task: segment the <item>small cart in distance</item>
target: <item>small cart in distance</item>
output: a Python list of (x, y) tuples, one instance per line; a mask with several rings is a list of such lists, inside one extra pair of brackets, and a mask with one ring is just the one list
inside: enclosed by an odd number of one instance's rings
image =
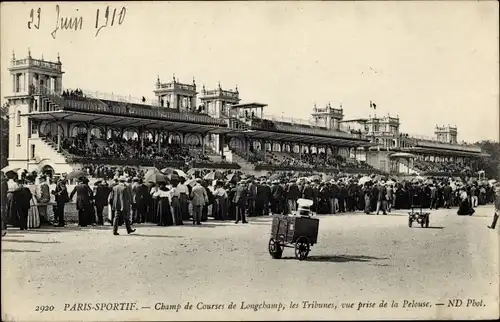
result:
[(312, 201), (305, 204), (309, 206), (306, 206), (302, 202), (302, 208), (299, 204), (299, 216), (277, 215), (274, 216), (272, 225), (271, 236), (268, 247), (269, 252), (273, 259), (281, 259), (285, 247), (291, 248), (295, 248), (295, 257), (300, 260), (306, 259), (310, 251), (310, 247), (317, 243), (319, 223), (319, 219), (310, 217), (308, 209), (305, 209), (312, 205)]
[[(428, 228), (430, 221), (430, 212), (424, 212), (422, 208), (422, 192), (418, 190), (414, 190), (412, 194), (411, 203), (411, 211), (409, 212), (408, 225), (410, 227), (412, 227), (413, 222), (417, 222), (417, 224), (420, 224), (422, 228)], [(419, 211), (415, 211), (415, 208), (419, 208)]]
[(412, 207), (410, 213), (409, 211), (409, 216), (408, 223), (409, 227), (412, 227), (412, 224), (414, 221), (421, 225), (422, 228), (427, 228), (429, 227), (430, 219), (430, 212), (423, 212), (421, 206), (419, 211), (415, 211), (413, 207)]

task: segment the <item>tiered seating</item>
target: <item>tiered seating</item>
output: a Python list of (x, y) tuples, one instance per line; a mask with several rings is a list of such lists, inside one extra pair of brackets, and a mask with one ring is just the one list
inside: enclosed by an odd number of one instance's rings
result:
[(467, 168), (465, 165), (459, 163), (451, 162), (434, 162), (419, 160), (414, 160), (414, 167), (418, 170), (425, 173), (459, 173), (463, 171), (463, 170)]
[(105, 140), (96, 139), (93, 135), (88, 146), (87, 141), (86, 134), (81, 134), (73, 138), (65, 138), (62, 143), (62, 148), (77, 160), (83, 162), (87, 161), (91, 163), (128, 164), (136, 163), (145, 165), (158, 164), (160, 167), (162, 164), (181, 167), (194, 162), (200, 162), (209, 163), (210, 159), (203, 155), (201, 149), (177, 144), (162, 144), (159, 148), (157, 143), (145, 139), (143, 143), (138, 140), (130, 140), (119, 138), (112, 138)]
[(360, 162), (353, 159), (348, 160), (340, 156), (331, 156), (327, 157), (324, 153), (316, 154), (307, 154), (305, 153), (301, 155), (295, 153), (277, 152), (268, 152), (259, 154), (254, 153), (250, 155), (249, 160), (250, 161), (256, 164), (256, 169), (272, 169), (277, 170), (281, 168), (285, 170), (294, 170), (305, 169), (350, 171), (363, 170), (372, 170), (374, 169), (365, 162)]

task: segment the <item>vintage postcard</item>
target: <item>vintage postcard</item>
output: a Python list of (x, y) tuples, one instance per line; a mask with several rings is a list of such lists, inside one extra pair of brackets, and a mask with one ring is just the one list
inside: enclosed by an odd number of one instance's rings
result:
[(124, 321), (251, 320), (499, 319), (500, 116), (499, 107), (499, 7), (498, 1), (236, 1), (34, 2), (1, 3), (1, 257), (1, 312), (3, 321)]

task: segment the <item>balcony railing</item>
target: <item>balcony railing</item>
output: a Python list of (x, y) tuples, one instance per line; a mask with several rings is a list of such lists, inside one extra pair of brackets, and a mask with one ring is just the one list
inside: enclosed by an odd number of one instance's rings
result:
[(222, 96), (237, 99), (239, 98), (239, 93), (226, 90), (220, 90), (216, 89), (218, 90), (207, 90), (204, 92), (201, 93), (205, 96)]
[(157, 85), (157, 88), (160, 89), (179, 89), (189, 91), (194, 91), (196, 90), (196, 86), (195, 85), (183, 84), (175, 82), (176, 83), (173, 82), (169, 83), (164, 83)]
[(23, 66), (37, 67), (39, 68), (52, 70), (57, 71), (61, 71), (61, 66), (63, 66), (59, 63), (55, 63), (47, 61), (29, 58), (24, 58), (26, 59), (20, 59), (12, 61), (12, 67)]
[(142, 97), (137, 97), (129, 95), (121, 95), (113, 93), (109, 93), (82, 89), (82, 92), (86, 95), (102, 100), (118, 101), (119, 102), (137, 104), (141, 105), (154, 106), (159, 106), (158, 98), (147, 98), (143, 101)]
[(56, 94), (51, 90), (45, 87), (39, 87), (35, 89), (35, 93), (44, 95), (63, 108), (67, 108), (84, 112), (113, 114), (127, 116), (132, 116), (152, 118), (157, 118), (174, 121), (198, 123), (217, 126), (222, 126), (226, 125), (226, 120), (209, 117), (208, 115), (173, 111), (168, 111), (167, 108), (149, 106), (140, 104), (121, 106), (119, 101), (111, 101), (96, 99), (91, 97), (79, 99), (68, 98), (64, 98)]

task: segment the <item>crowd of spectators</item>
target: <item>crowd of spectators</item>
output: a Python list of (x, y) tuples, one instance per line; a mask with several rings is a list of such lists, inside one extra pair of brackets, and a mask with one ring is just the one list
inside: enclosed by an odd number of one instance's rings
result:
[(249, 161), (257, 165), (264, 165), (278, 167), (291, 167), (308, 169), (319, 168), (327, 168), (342, 169), (346, 168), (367, 169), (372, 169), (372, 167), (365, 162), (361, 162), (354, 159), (347, 159), (339, 155), (333, 156), (328, 156), (324, 153), (304, 153), (301, 155), (295, 153), (281, 152), (268, 152), (264, 153), (251, 153), (247, 156)]
[(459, 173), (469, 169), (466, 165), (460, 163), (452, 162), (435, 162), (419, 160), (414, 160), (414, 167), (418, 170), (424, 172), (432, 172), (455, 173)]
[(187, 165), (196, 162), (210, 162), (210, 159), (204, 155), (200, 146), (190, 146), (173, 143), (162, 143), (159, 147), (158, 143), (148, 139), (142, 141), (135, 139), (127, 139), (119, 137), (115, 137), (106, 139), (98, 139), (92, 135), (90, 139), (90, 145), (87, 141), (87, 135), (83, 133), (71, 138), (65, 138), (62, 142), (62, 148), (70, 154), (76, 156), (92, 159), (118, 159), (127, 160), (132, 159), (142, 161), (142, 160), (175, 161), (182, 162)]

